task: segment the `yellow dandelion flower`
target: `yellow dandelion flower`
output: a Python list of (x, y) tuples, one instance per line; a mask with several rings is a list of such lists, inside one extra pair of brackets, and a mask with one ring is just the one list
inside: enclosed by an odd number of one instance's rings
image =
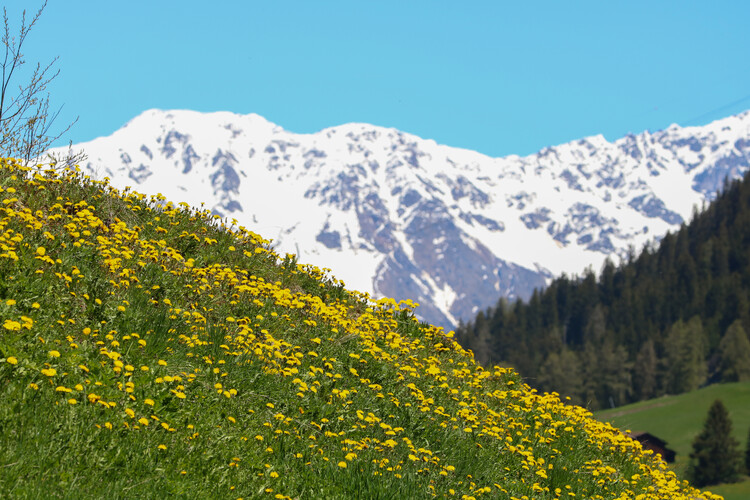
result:
[(341, 461), (336, 465), (341, 468), (347, 468), (348, 466), (346, 462), (345, 461)]
[(12, 356), (11, 356), (6, 359), (6, 362), (12, 365), (16, 365), (18, 362), (17, 358)]
[(60, 356), (60, 352), (56, 350), (52, 350), (48, 353), (50, 357), (59, 358)]
[(3, 325), (3, 329), (4, 328), (11, 331), (19, 331), (21, 328), (21, 323), (17, 321), (9, 320), (11, 319), (6, 319)]
[(166, 450), (167, 448), (167, 446), (163, 444), (159, 444), (157, 448), (161, 450)]

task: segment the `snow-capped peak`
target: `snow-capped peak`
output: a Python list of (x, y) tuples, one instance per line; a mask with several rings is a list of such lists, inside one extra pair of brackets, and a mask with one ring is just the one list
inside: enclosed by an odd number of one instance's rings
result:
[(441, 145), (395, 129), (357, 123), (334, 126), (312, 134), (293, 134), (255, 114), (151, 109), (140, 114), (111, 136), (76, 145), (90, 156), (84, 168), (95, 177), (108, 176), (116, 187), (130, 186), (148, 194), (161, 193), (173, 201), (206, 206), (275, 241), (280, 252), (298, 253), (301, 261), (329, 268), (350, 287), (379, 296), (413, 299), (423, 305), (416, 311), (423, 319), (449, 328), (497, 301), (499, 297), (525, 297), (559, 273), (579, 273), (588, 266), (598, 269), (608, 256), (615, 259), (676, 227), (691, 216), (693, 209), (711, 200), (726, 178), (741, 176), (750, 166), (750, 112), (746, 112), (702, 127), (670, 127), (664, 131), (630, 134), (611, 143), (600, 135), (545, 148), (535, 155), (494, 158), (472, 151)]

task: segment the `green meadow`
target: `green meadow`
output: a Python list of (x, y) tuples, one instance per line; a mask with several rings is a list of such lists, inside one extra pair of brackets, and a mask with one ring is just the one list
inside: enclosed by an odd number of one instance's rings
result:
[[(616, 427), (636, 431), (646, 431), (666, 441), (668, 447), (676, 451), (677, 455), (673, 468), (680, 476), (684, 476), (688, 463), (694, 437), (701, 431), (710, 406), (716, 399), (720, 399), (728, 409), (733, 424), (732, 435), (740, 443), (740, 449), (744, 452), (750, 427), (750, 381), (737, 383), (715, 384), (691, 392), (674, 396), (666, 396), (595, 413), (596, 418), (602, 421), (609, 422)], [(742, 500), (750, 498), (750, 479), (746, 478), (740, 483), (709, 487), (712, 492), (723, 495), (727, 500)]]

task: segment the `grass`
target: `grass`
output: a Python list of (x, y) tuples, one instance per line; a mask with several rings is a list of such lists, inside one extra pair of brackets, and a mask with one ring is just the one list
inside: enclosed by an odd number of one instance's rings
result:
[(562, 404), (556, 395), (536, 394), (511, 369), (478, 367), (472, 356), (439, 329), (416, 321), (410, 301), (377, 300), (349, 289), (322, 269), (297, 263), (293, 256), (277, 256), (260, 235), (199, 210), (96, 183), (77, 172), (22, 168), (9, 160), (0, 161), (0, 493), (9, 498), (430, 498), (434, 497), (477, 498), (710, 498), (681, 481), (659, 461), (610, 426), (596, 421), (587, 410)]
[[(744, 451), (750, 426), (750, 382), (711, 385), (692, 392), (673, 396), (666, 396), (604, 411), (594, 414), (598, 420), (609, 422), (615, 427), (637, 431), (647, 431), (666, 441), (668, 447), (676, 451), (676, 460), (673, 468), (680, 477), (684, 476), (688, 463), (694, 437), (702, 430), (710, 405), (719, 398), (728, 409), (733, 425), (733, 436), (740, 444), (740, 449)], [(723, 495), (727, 499), (750, 499), (750, 480), (746, 479), (741, 483), (730, 485), (711, 486), (711, 491)]]

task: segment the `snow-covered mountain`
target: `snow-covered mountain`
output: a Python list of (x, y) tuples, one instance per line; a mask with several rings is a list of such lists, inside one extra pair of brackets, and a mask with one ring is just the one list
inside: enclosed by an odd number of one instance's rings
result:
[(449, 147), (402, 132), (365, 124), (346, 124), (311, 134), (293, 134), (257, 115), (148, 110), (112, 135), (74, 146), (87, 152), (89, 162), (82, 167), (95, 178), (109, 177), (115, 187), (129, 187), (147, 194), (163, 193), (169, 200), (204, 206), (272, 240), (280, 253), (298, 253), (300, 261), (328, 268), (350, 288), (399, 299), (409, 298), (421, 304), (416, 313), (424, 320), (449, 328), (495, 302), (501, 297), (525, 297), (555, 275), (580, 273), (589, 265), (597, 271), (608, 255), (616, 261), (632, 246), (637, 249), (689, 219), (694, 209), (711, 200), (726, 178), (741, 176), (750, 166), (750, 111), (699, 127), (670, 127), (664, 131), (629, 135), (610, 144), (601, 135), (547, 148), (532, 156), (493, 158), (468, 150)]

